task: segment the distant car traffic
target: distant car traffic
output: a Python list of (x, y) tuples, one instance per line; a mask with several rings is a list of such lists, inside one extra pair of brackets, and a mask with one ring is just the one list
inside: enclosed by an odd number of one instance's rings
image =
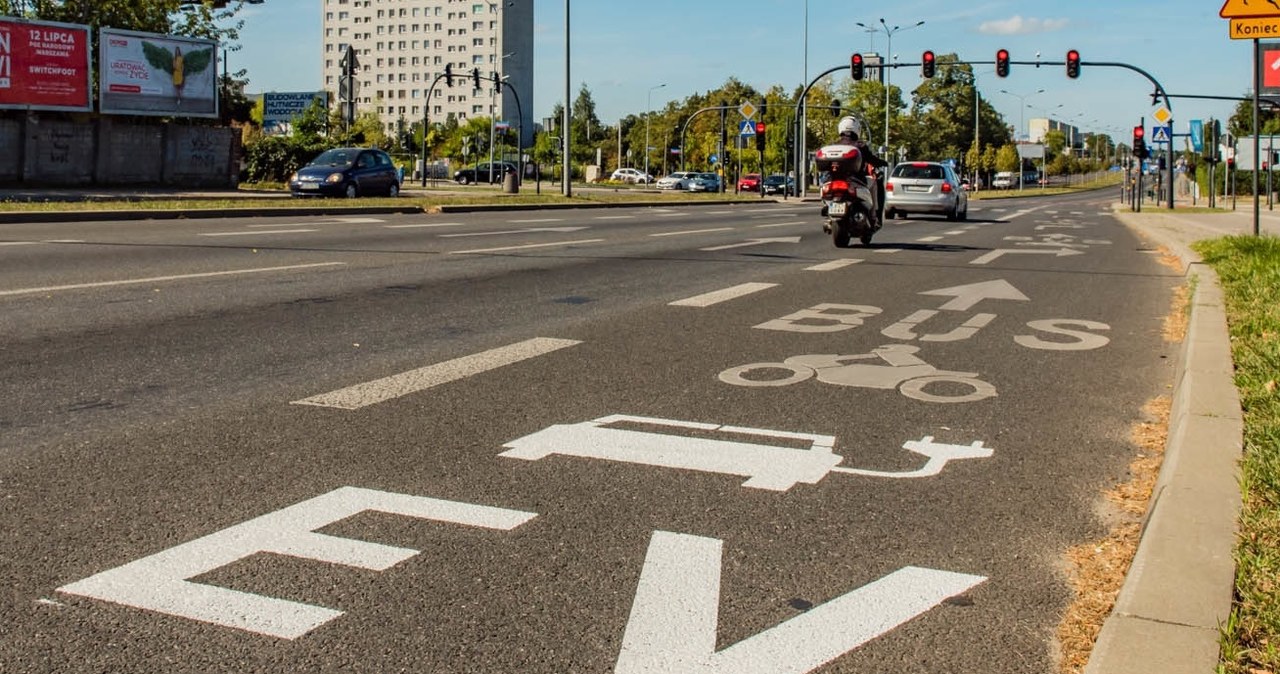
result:
[(334, 148), (322, 153), (291, 176), (289, 182), (290, 193), (295, 197), (312, 196), (338, 196), (350, 198), (368, 195), (395, 197), (400, 193), (400, 183), (398, 170), (387, 153), (380, 150), (363, 148)]
[(719, 176), (715, 173), (694, 173), (687, 189), (691, 192), (721, 192), (721, 181)]
[(614, 171), (609, 180), (635, 184), (650, 184), (654, 182), (654, 177), (644, 172), (634, 168), (621, 168)]
[(674, 172), (657, 180), (655, 185), (658, 189), (665, 190), (687, 190), (690, 173), (684, 172)]
[(793, 196), (797, 194), (797, 189), (794, 178), (780, 174), (771, 174), (764, 179), (762, 183), (762, 189), (765, 194), (784, 194), (784, 196)]
[(517, 172), (517, 167), (513, 162), (486, 162), (457, 171), (454, 175), (454, 180), (460, 184), (465, 185), (482, 182), (501, 183), (508, 172)]
[(886, 194), (884, 215), (886, 220), (914, 213), (941, 214), (953, 221), (967, 219), (968, 194), (949, 165), (933, 162), (906, 162), (895, 166), (886, 184)]
[(749, 173), (744, 175), (738, 180), (737, 187), (738, 191), (758, 191), (760, 187), (761, 177), (759, 173)]

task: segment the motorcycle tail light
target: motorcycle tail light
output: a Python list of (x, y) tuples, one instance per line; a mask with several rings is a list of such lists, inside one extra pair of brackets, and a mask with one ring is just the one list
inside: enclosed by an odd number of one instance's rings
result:
[(841, 180), (834, 180), (823, 186), (823, 191), (824, 195), (839, 192), (849, 192), (849, 186), (848, 182)]

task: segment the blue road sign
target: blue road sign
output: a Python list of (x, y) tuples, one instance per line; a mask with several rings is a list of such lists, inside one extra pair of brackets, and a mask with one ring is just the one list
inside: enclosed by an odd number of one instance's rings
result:
[(749, 121), (743, 121), (740, 127), (740, 136), (753, 136), (756, 134), (754, 122)]
[(1153, 126), (1152, 142), (1161, 143), (1167, 143), (1171, 141), (1173, 133), (1171, 126)]

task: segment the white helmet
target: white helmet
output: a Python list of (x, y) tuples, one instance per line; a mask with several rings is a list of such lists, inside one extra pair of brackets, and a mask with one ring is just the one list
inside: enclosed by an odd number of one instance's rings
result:
[(862, 130), (860, 122), (855, 118), (851, 116), (845, 116), (838, 122), (838, 135), (845, 135), (860, 136)]

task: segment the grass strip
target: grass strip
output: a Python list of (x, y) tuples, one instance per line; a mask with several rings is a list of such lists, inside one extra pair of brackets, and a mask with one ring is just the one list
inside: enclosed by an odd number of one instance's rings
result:
[(1244, 415), (1244, 454), (1240, 470), (1243, 501), (1235, 553), (1236, 571), (1235, 600), (1231, 616), (1221, 628), (1221, 663), (1217, 671), (1223, 674), (1251, 674), (1280, 671), (1280, 393), (1276, 392), (1280, 371), (1280, 237), (1235, 236), (1195, 243), (1194, 248), (1218, 273), (1224, 291), (1236, 380)]

